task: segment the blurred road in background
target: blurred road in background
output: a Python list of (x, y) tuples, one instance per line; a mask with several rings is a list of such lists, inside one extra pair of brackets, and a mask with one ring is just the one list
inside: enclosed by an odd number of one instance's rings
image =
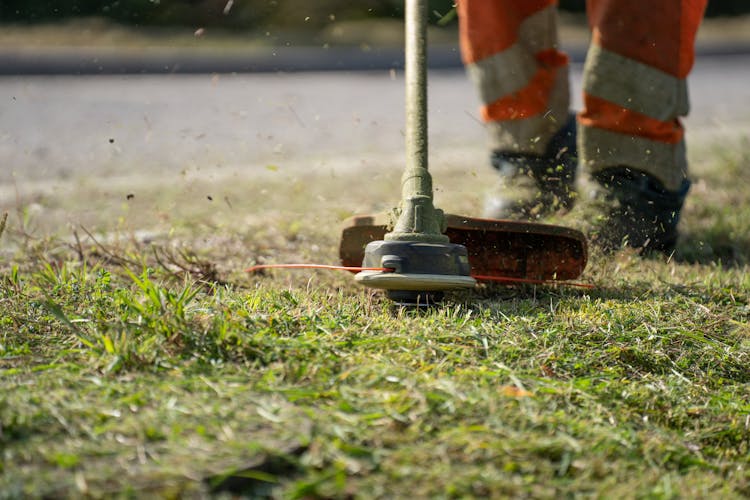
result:
[[(400, 69), (399, 70), (353, 71), (198, 75), (8, 76), (0, 78), (0, 184), (49, 182), (57, 180), (130, 175), (172, 175), (177, 172), (224, 173), (241, 170), (309, 169), (332, 170), (400, 166), (403, 143), (403, 75)], [(750, 132), (750, 54), (699, 57), (690, 81), (692, 112), (687, 122), (690, 143), (721, 140)], [(430, 136), (433, 162), (451, 162), (458, 168), (485, 168), (486, 155), (483, 129), (478, 119), (476, 96), (462, 69), (432, 70), (429, 77)], [(580, 63), (572, 67), (574, 106), (580, 108)]]

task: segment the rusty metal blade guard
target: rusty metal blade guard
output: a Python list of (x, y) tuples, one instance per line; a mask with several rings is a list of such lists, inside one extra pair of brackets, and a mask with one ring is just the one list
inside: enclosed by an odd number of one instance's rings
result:
[[(471, 274), (481, 281), (481, 276), (544, 280), (569, 280), (578, 278), (584, 270), (587, 260), (587, 245), (585, 237), (581, 232), (566, 227), (536, 223), (475, 218), (446, 214), (447, 235), (452, 243), (464, 245), (468, 251)], [(358, 266), (362, 264), (365, 246), (371, 241), (382, 240), (387, 231), (388, 220), (385, 214), (350, 217), (345, 221), (340, 247), (340, 262), (346, 266)]]

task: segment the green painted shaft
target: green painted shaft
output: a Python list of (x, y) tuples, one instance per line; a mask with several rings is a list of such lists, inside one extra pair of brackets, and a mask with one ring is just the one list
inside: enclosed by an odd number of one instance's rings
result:
[(426, 23), (428, 0), (412, 0), (406, 2), (405, 43), (405, 82), (406, 126), (405, 130), (407, 167), (412, 168), (428, 168), (428, 146), (427, 97), (427, 47), (426, 40), (427, 34)]
[(442, 211), (434, 208), (433, 199), (432, 180), (428, 170), (427, 75), (427, 28), (428, 0), (407, 0), (406, 5), (405, 31), (406, 45), (405, 53), (406, 107), (405, 141), (406, 159), (406, 169), (402, 178), (402, 196), (399, 218), (394, 227), (393, 231), (385, 235), (385, 240), (435, 242), (448, 242), (449, 238), (442, 233), (445, 225)]

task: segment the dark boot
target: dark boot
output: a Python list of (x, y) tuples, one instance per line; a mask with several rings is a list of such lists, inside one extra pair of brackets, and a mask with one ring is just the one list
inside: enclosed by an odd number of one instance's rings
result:
[(543, 156), (538, 155), (497, 151), (493, 152), (491, 159), (492, 166), (498, 170), (500, 175), (498, 186), (495, 192), (486, 199), (485, 208), (485, 216), (489, 218), (533, 220), (549, 215), (561, 209), (571, 209), (576, 199), (575, 180), (578, 160), (576, 145), (576, 123), (575, 116), (571, 114), (567, 122), (552, 139)]
[(592, 179), (596, 181), (595, 202), (602, 202), (602, 216), (597, 233), (592, 236), (592, 242), (607, 250), (614, 250), (625, 246), (640, 249), (642, 253), (659, 252), (670, 253), (674, 250), (678, 237), (677, 228), (683, 203), (690, 187), (690, 181), (685, 179), (677, 191), (669, 191), (654, 177), (644, 172), (626, 167), (613, 167), (593, 174)]

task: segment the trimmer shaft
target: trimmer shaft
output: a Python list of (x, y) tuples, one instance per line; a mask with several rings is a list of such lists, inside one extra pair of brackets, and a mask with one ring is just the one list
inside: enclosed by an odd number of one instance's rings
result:
[(359, 272), (355, 279), (363, 285), (387, 290), (390, 298), (402, 305), (429, 305), (442, 298), (442, 290), (473, 287), (476, 283), (471, 277), (467, 251), (464, 246), (450, 243), (445, 233), (446, 226), (443, 212), (433, 206), (432, 180), (427, 168), (427, 125), (426, 52), (427, 0), (407, 0), (406, 5), (406, 145), (407, 166), (402, 179), (402, 198), (398, 220), (390, 233), (386, 234), (383, 241), (373, 241), (366, 246), (363, 267), (379, 267), (392, 269), (388, 272), (372, 271)]

